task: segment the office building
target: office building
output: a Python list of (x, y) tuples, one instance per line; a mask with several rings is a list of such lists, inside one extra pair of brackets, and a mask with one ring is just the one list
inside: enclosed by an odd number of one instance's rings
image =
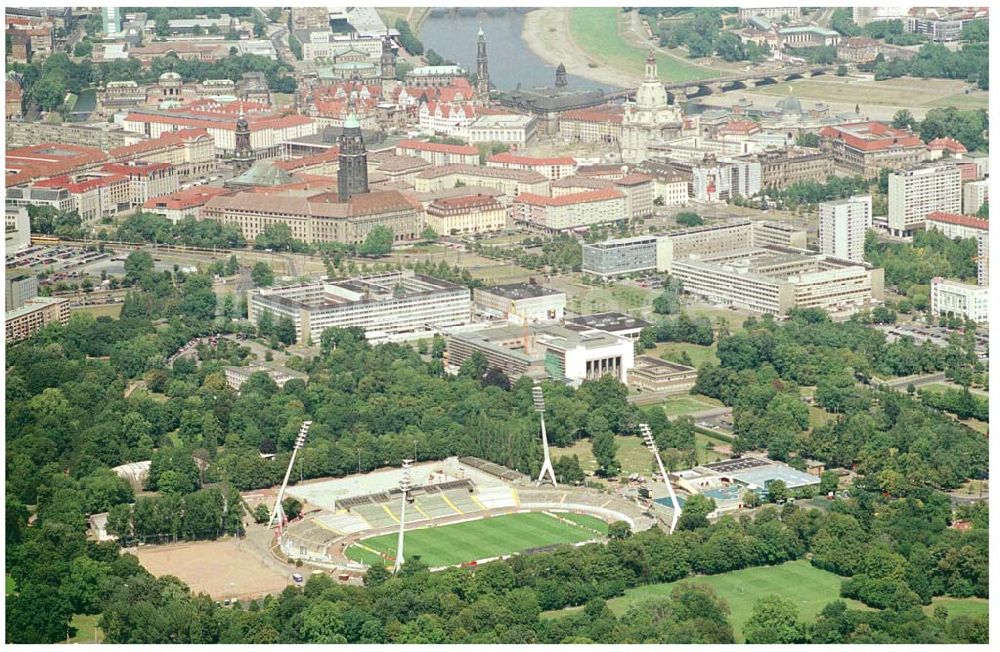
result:
[(30, 245), (30, 217), (26, 206), (17, 206), (6, 202), (5, 207), (5, 254), (8, 256)]
[(988, 312), (988, 302), (989, 286), (967, 284), (954, 280), (937, 277), (931, 280), (931, 312), (935, 315), (953, 316), (967, 319), (980, 323), (985, 323), (989, 321)]
[(565, 320), (565, 326), (571, 330), (587, 333), (593, 331), (602, 332), (636, 341), (639, 338), (642, 330), (651, 326), (651, 322), (619, 312), (605, 312), (576, 317)]
[(926, 145), (919, 137), (907, 130), (896, 129), (879, 122), (867, 122), (823, 127), (819, 132), (822, 139), (821, 147), (832, 154), (835, 163), (856, 174), (860, 174), (867, 179), (876, 178), (883, 168), (896, 169), (923, 162), (928, 158), (929, 153)]
[(562, 319), (566, 305), (566, 293), (535, 284), (516, 283), (473, 289), (473, 306), (476, 311), (489, 317), (498, 317), (519, 324), (558, 320)]
[(471, 144), (493, 142), (498, 142), (508, 144), (514, 149), (522, 149), (534, 139), (537, 129), (537, 118), (530, 116), (511, 114), (492, 114), (480, 116), (468, 126), (468, 142)]
[(475, 234), (503, 230), (507, 225), (507, 208), (495, 197), (482, 194), (477, 194), (446, 198), (436, 198), (426, 206), (426, 224), (440, 235), (456, 235)]
[(558, 124), (559, 136), (566, 140), (573, 142), (604, 143), (617, 143), (622, 141), (623, 108), (614, 104), (586, 109), (567, 111), (561, 115)]
[(666, 271), (658, 266), (657, 248), (662, 239), (654, 235), (607, 240), (593, 244), (583, 243), (582, 248), (582, 271), (586, 274), (592, 274), (603, 278), (655, 270)]
[(227, 385), (238, 392), (245, 381), (252, 375), (256, 373), (265, 373), (279, 388), (283, 388), (288, 381), (293, 379), (308, 380), (308, 375), (285, 367), (269, 363), (240, 367), (225, 367), (225, 373)]
[(981, 231), (977, 236), (977, 281), (978, 285), (983, 286), (989, 285), (989, 238), (988, 231)]
[(628, 383), (628, 374), (634, 365), (634, 343), (628, 339), (601, 332), (577, 332), (560, 325), (532, 326), (505, 325), (471, 332), (452, 332), (447, 335), (447, 368), (456, 372), (476, 351), (484, 356), (489, 367), (499, 369), (513, 382), (524, 376), (537, 380), (549, 378), (577, 387), (586, 380), (595, 380), (609, 374), (623, 383)]
[(961, 212), (962, 193), (960, 171), (953, 166), (947, 165), (924, 165), (891, 172), (888, 179), (888, 229), (891, 234), (898, 237), (910, 237), (915, 229), (923, 227), (928, 215), (936, 211), (957, 214)]
[(303, 284), (257, 289), (249, 294), (249, 320), (256, 325), (264, 312), (270, 312), (275, 320), (289, 316), (295, 325), (297, 341), (318, 343), (323, 330), (333, 327), (345, 328), (356, 327), (363, 329), (369, 337), (380, 337), (389, 334), (436, 331), (446, 327), (469, 324), (471, 316), (469, 288), (408, 271), (344, 278)]
[(768, 246), (787, 247), (805, 249), (807, 242), (807, 233), (805, 229), (799, 228), (787, 223), (763, 220), (753, 221), (751, 244), (756, 247)]
[(696, 368), (668, 361), (649, 355), (640, 355), (635, 358), (635, 365), (629, 374), (629, 384), (632, 388), (642, 391), (668, 393), (684, 393), (693, 388), (697, 380), (698, 372)]
[(989, 199), (989, 179), (966, 182), (963, 187), (963, 213), (967, 215), (976, 215), (984, 203), (988, 203)]
[(819, 206), (819, 248), (821, 253), (837, 258), (863, 263), (866, 231), (872, 227), (872, 203), (871, 196), (867, 195), (833, 201), (821, 202)]
[(6, 278), (6, 291), (5, 298), (6, 310), (9, 311), (20, 307), (28, 301), (38, 296), (38, 280), (34, 275), (24, 274), (13, 275)]
[(793, 308), (819, 308), (833, 312), (850, 312), (884, 298), (884, 270), (862, 263), (855, 263), (804, 250), (776, 247), (761, 247), (673, 261), (671, 274), (681, 281), (686, 292), (700, 296), (711, 302), (774, 315), (783, 315)]
[(10, 344), (29, 338), (47, 325), (53, 323), (59, 323), (65, 325), (69, 320), (69, 300), (64, 298), (53, 298), (35, 297), (28, 300), (19, 307), (5, 312), (6, 343)]
[(618, 190), (609, 188), (551, 197), (529, 193), (523, 193), (516, 196), (513, 201), (511, 211), (512, 218), (515, 222), (550, 233), (569, 230), (584, 229), (596, 225), (627, 221), (629, 217), (625, 194)]

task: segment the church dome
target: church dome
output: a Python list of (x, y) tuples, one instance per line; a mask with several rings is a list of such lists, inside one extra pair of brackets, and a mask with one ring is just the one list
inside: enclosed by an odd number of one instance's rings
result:
[(353, 112), (344, 120), (344, 129), (360, 129), (360, 123), (357, 117)]
[(182, 76), (175, 72), (169, 71), (160, 75), (159, 80), (160, 83), (171, 82), (178, 82), (182, 81)]
[(776, 104), (776, 108), (777, 112), (787, 115), (792, 114), (802, 114), (802, 109), (800, 101), (792, 95), (781, 98)]

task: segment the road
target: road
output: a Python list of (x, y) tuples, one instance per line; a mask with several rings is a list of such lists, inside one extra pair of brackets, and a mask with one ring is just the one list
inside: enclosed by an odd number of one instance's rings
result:
[(904, 389), (911, 383), (916, 387), (937, 383), (941, 383), (946, 381), (945, 373), (933, 373), (935, 374), (918, 375), (880, 382), (873, 380), (873, 384), (878, 384), (893, 389)]
[(837, 7), (825, 7), (817, 12), (813, 18), (811, 15), (811, 21), (822, 27), (829, 28), (831, 23), (833, 14)]

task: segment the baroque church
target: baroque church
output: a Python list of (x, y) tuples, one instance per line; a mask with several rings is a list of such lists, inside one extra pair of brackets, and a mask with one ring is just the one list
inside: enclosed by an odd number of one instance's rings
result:
[[(658, 77), (657, 63), (651, 50), (646, 60), (644, 80), (637, 90), (634, 101), (626, 102), (622, 122), (622, 162), (640, 162), (648, 158), (648, 147), (651, 143), (685, 135), (685, 118), (680, 107), (675, 104), (669, 104), (666, 90)], [(697, 133), (696, 124), (693, 129), (686, 129)]]

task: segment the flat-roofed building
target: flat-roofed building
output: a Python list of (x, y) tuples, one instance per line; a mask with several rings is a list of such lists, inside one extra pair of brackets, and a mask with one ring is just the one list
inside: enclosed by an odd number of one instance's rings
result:
[(485, 357), (489, 368), (500, 369), (512, 382), (526, 375), (535, 379), (549, 378), (577, 387), (586, 380), (595, 380), (609, 374), (623, 383), (628, 383), (628, 374), (634, 365), (634, 345), (630, 340), (603, 332), (577, 332), (560, 325), (528, 326), (508, 325), (470, 332), (452, 332), (447, 335), (447, 367), (454, 371), (477, 352)]
[(55, 298), (35, 297), (28, 300), (21, 306), (5, 313), (5, 320), (6, 342), (9, 344), (29, 338), (47, 325), (53, 323), (59, 323), (65, 325), (69, 320), (69, 300), (65, 298)]
[(919, 166), (891, 172), (888, 178), (888, 229), (892, 235), (903, 237), (911, 236), (914, 230), (923, 227), (929, 214), (938, 211), (955, 214), (961, 213), (962, 189), (960, 171), (953, 166), (936, 164)]
[(935, 315), (953, 316), (960, 317), (980, 323), (985, 323), (989, 321), (988, 301), (989, 287), (976, 284), (966, 284), (955, 280), (936, 277), (931, 281), (931, 313)]
[(511, 211), (513, 220), (518, 223), (552, 233), (562, 231), (585, 228), (595, 225), (627, 221), (629, 217), (625, 194), (616, 189), (604, 189), (570, 194), (554, 197), (525, 193), (517, 195), (513, 201)]
[(662, 236), (662, 243), (657, 249), (657, 270), (671, 272), (674, 261), (682, 260), (694, 255), (709, 256), (730, 251), (750, 248), (753, 244), (753, 222), (744, 218), (715, 224), (698, 226), (673, 230)]
[(566, 305), (566, 293), (536, 284), (514, 283), (473, 289), (473, 304), (476, 311), (491, 317), (500, 317), (512, 322), (521, 324), (562, 319)]
[(18, 275), (8, 276), (6, 280), (6, 293), (5, 297), (6, 309), (8, 311), (18, 308), (23, 305), (29, 300), (38, 296), (38, 278), (32, 274), (16, 274)]
[(605, 312), (575, 317), (565, 321), (565, 326), (571, 330), (582, 332), (599, 331), (626, 338), (633, 341), (638, 339), (643, 329), (650, 327), (651, 323), (642, 319), (618, 312)]
[(757, 246), (770, 246), (789, 247), (801, 249), (806, 249), (807, 237), (806, 230), (786, 223), (773, 221), (759, 220), (753, 222), (752, 233), (752, 245)]
[(234, 366), (224, 368), (227, 383), (232, 389), (239, 391), (242, 385), (255, 373), (263, 373), (273, 380), (279, 388), (283, 388), (288, 381), (293, 379), (308, 380), (308, 375), (282, 366), (265, 364), (238, 367)]
[(340, 278), (311, 283), (256, 289), (249, 294), (249, 320), (256, 325), (264, 312), (270, 312), (276, 320), (287, 316), (294, 322), (297, 342), (319, 342), (322, 331), (332, 327), (344, 328), (359, 327), (371, 336), (387, 334), (429, 332), (470, 323), (471, 315), (470, 293), (467, 287), (404, 270), (353, 278)]
[(661, 240), (658, 236), (651, 235), (607, 240), (596, 243), (583, 243), (582, 248), (582, 271), (586, 274), (593, 274), (604, 278), (653, 270), (666, 271), (658, 266), (657, 249)]
[(5, 203), (5, 254), (9, 256), (30, 245), (30, 217), (26, 206), (19, 206), (9, 203)]
[(473, 234), (503, 230), (507, 225), (507, 209), (496, 197), (477, 194), (448, 198), (441, 198), (431, 201), (426, 208), (426, 217), (427, 225), (440, 235), (456, 235)]
[(696, 383), (698, 372), (696, 368), (678, 364), (648, 355), (640, 355), (635, 358), (635, 365), (629, 374), (629, 386), (641, 391), (682, 393), (689, 391)]
[(716, 303), (768, 314), (783, 315), (793, 308), (819, 308), (833, 312), (853, 312), (862, 307), (884, 299), (884, 270), (862, 263), (854, 263), (803, 250), (774, 247), (761, 247), (727, 252), (721, 254), (674, 261), (671, 273), (682, 282), (685, 291)]
[(821, 202), (819, 206), (819, 248), (821, 253), (839, 258), (856, 262), (864, 262), (864, 246), (867, 230), (872, 227), (872, 203), (870, 195), (852, 197), (835, 201)]
[(895, 169), (925, 161), (929, 154), (927, 146), (919, 137), (907, 130), (896, 129), (879, 122), (869, 122), (822, 127), (820, 131), (822, 149), (832, 152), (834, 162), (868, 179), (877, 177), (883, 168)]
[(988, 203), (989, 199), (989, 179), (974, 181), (968, 182), (963, 185), (963, 212), (967, 215), (975, 215), (981, 208), (984, 203)]

